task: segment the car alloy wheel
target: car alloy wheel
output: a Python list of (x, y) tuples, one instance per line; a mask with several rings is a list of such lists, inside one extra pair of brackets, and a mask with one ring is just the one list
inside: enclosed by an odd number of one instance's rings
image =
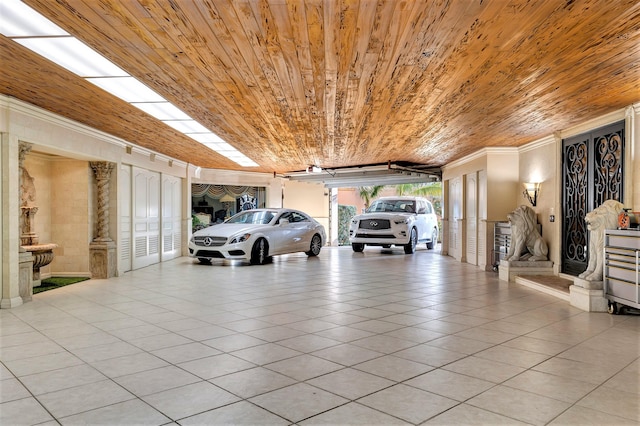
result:
[(404, 246), (404, 250), (406, 254), (410, 254), (414, 253), (417, 245), (417, 233), (415, 228), (412, 228), (411, 230), (409, 242)]
[(252, 249), (251, 262), (253, 264), (265, 264), (268, 259), (268, 244), (264, 238), (260, 238), (254, 245)]
[(316, 234), (312, 237), (310, 245), (310, 250), (305, 253), (309, 256), (316, 256), (320, 253), (322, 245), (322, 241), (321, 237), (317, 234)]

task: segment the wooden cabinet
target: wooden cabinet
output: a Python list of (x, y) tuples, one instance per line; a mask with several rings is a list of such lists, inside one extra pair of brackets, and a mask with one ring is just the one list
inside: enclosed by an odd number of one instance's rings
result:
[(640, 230), (606, 230), (605, 235), (604, 262), (604, 290), (605, 296), (609, 301), (609, 313), (618, 313), (617, 303), (635, 308), (640, 309)]

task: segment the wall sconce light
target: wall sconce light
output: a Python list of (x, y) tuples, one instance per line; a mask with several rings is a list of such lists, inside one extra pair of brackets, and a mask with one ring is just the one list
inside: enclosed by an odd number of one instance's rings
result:
[(322, 173), (322, 168), (314, 165), (309, 165), (306, 171), (306, 172), (310, 174)]
[(532, 206), (535, 207), (537, 202), (537, 198), (540, 188), (540, 183), (534, 182), (529, 183), (523, 183), (525, 189), (523, 193), (524, 197), (527, 198)]

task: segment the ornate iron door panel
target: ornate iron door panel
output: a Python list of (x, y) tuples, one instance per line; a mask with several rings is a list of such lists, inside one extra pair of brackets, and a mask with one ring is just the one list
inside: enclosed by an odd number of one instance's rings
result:
[(609, 199), (623, 201), (624, 124), (623, 121), (587, 133), (563, 140), (563, 205), (562, 228), (562, 272), (572, 275), (578, 275), (586, 269), (588, 261), (588, 231), (584, 219), (586, 214)]

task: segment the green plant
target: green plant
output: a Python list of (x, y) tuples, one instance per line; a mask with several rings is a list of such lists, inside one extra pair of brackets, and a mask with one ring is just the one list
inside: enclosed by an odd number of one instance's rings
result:
[(375, 199), (380, 193), (385, 186), (386, 185), (379, 185), (375, 186), (364, 186), (358, 188), (360, 198), (363, 199), (365, 210), (369, 207), (371, 200)]
[(356, 207), (348, 205), (338, 205), (338, 245), (349, 245), (349, 229), (351, 220), (356, 214)]

